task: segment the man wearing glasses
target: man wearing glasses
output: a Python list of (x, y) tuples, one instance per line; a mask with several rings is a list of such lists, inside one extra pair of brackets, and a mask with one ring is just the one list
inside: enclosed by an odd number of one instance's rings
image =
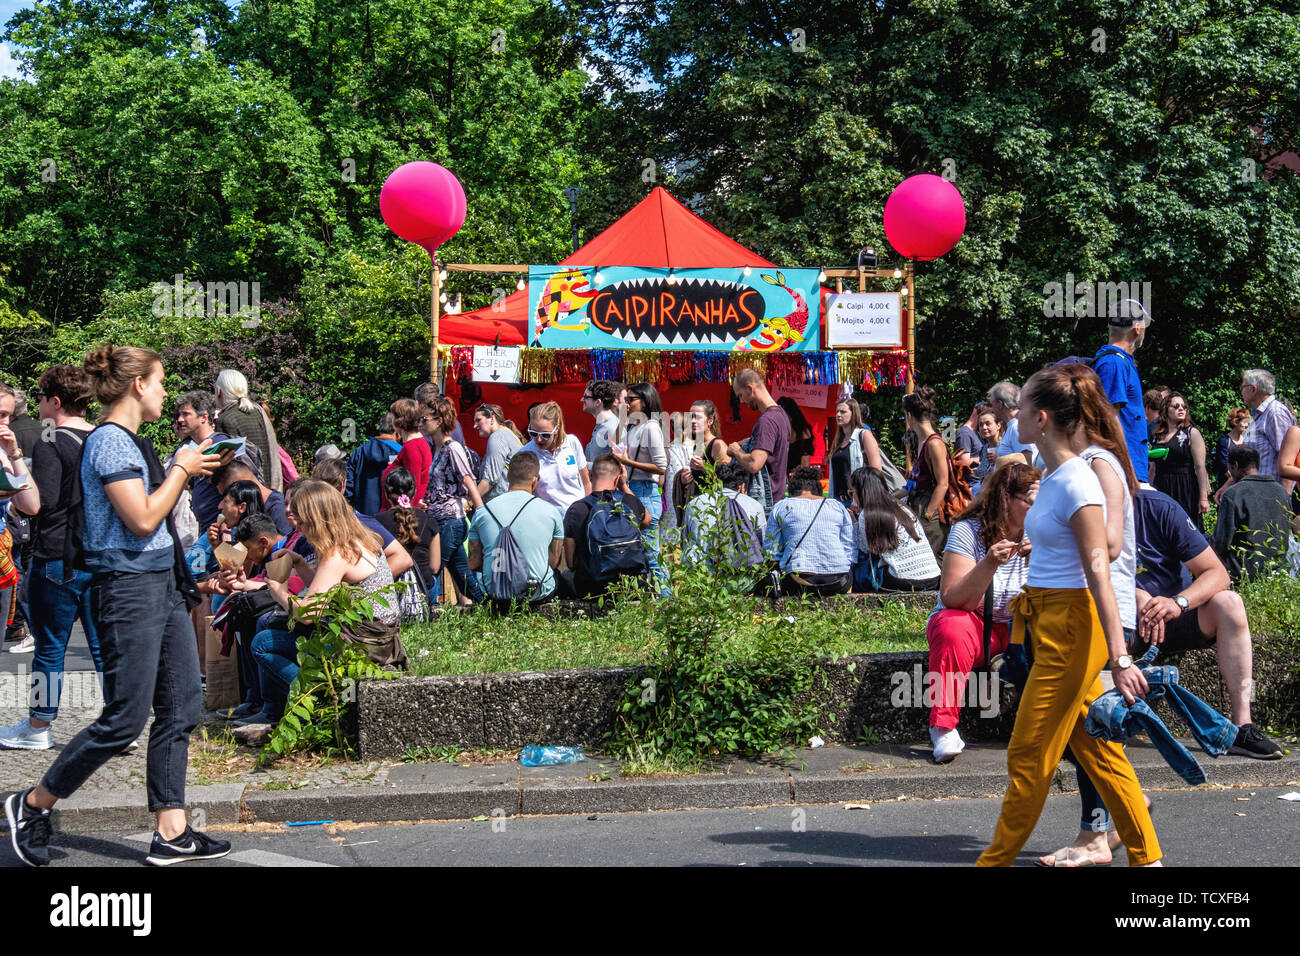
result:
[(592, 435), (584, 450), (587, 460), (592, 463), (600, 455), (610, 451), (614, 443), (619, 422), (618, 416), (613, 410), (625, 388), (621, 383), (604, 380), (588, 382), (582, 397), (582, 410), (596, 419)]

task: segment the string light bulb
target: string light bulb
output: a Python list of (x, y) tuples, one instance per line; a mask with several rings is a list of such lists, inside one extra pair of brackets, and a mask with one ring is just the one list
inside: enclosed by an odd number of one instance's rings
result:
[(446, 269), (442, 269), (439, 274), (440, 281), (446, 281), (448, 274)]
[(526, 285), (525, 281), (521, 276), (518, 281), (516, 286), (517, 290), (522, 291), (525, 289)]
[(746, 265), (743, 269), (743, 275), (747, 277), (751, 275), (752, 271), (750, 266)]
[(893, 277), (896, 279), (902, 278), (903, 273), (902, 273), (901, 269), (896, 268), (893, 272)]

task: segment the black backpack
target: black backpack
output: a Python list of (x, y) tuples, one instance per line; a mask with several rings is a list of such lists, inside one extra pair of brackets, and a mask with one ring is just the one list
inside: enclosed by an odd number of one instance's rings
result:
[[(81, 442), (81, 452), (76, 461), (69, 486), (67, 535), (65, 541), (63, 565), (66, 579), (67, 569), (87, 571), (84, 541), (86, 530), (83, 483), (81, 477), (81, 466), (86, 446)], [(177, 587), (190, 610), (203, 602), (188, 563), (170, 510), (165, 522), (173, 542), (173, 567)], [(166, 476), (151, 441), (123, 429), (141, 451), (148, 473), (147, 485), (160, 486)], [(108, 427), (122, 428), (114, 423), (101, 423), (91, 434)]]
[(590, 509), (585, 528), (588, 550), (587, 574), (598, 584), (607, 584), (624, 575), (648, 574), (649, 566), (640, 530), (632, 510), (623, 504), (624, 494), (615, 491), (611, 497), (598, 497), (594, 494), (586, 496)]

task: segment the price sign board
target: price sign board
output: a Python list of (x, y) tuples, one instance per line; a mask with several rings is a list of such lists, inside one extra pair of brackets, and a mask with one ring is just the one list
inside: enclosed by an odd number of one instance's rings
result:
[(828, 296), (826, 314), (828, 334), (829, 348), (853, 348), (898, 347), (902, 345), (902, 296), (898, 293), (841, 293)]

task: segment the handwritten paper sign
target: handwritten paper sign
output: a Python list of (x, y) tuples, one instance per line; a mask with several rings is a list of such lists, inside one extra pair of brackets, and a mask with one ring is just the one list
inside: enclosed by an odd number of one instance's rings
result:
[(473, 349), (473, 381), (478, 382), (491, 382), (503, 384), (517, 384), (519, 380), (520, 348), (512, 347), (476, 346)]

